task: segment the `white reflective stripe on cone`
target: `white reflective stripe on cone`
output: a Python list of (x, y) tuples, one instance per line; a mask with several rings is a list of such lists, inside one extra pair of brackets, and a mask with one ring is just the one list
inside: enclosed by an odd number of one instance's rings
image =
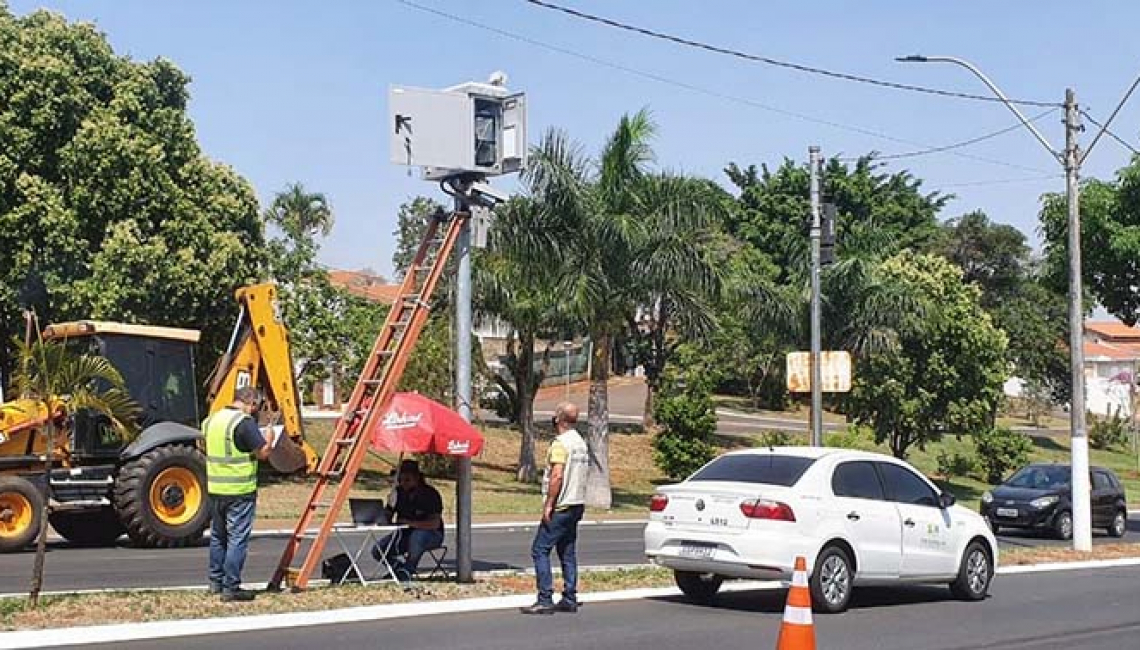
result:
[(801, 572), (796, 572), (793, 576), (792, 580), (791, 585), (797, 587), (808, 587), (808, 580), (806, 574)]
[(787, 623), (801, 625), (812, 625), (812, 613), (811, 608), (791, 606), (787, 606), (784, 614), (783, 621)]

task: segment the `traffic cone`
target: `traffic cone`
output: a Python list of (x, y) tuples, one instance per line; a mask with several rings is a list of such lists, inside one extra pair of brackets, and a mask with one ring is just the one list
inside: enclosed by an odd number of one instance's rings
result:
[(806, 569), (806, 559), (802, 556), (796, 556), (793, 576), (777, 644), (777, 650), (815, 650), (816, 646), (811, 605), (811, 600)]

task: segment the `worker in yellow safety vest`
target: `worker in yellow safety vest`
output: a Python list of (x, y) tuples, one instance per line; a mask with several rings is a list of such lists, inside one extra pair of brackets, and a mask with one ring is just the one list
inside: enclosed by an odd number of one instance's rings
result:
[(252, 416), (257, 411), (260, 400), (258, 392), (252, 386), (236, 390), (233, 403), (208, 417), (201, 426), (206, 443), (208, 491), (210, 497), (212, 521), (211, 526), (209, 577), (211, 593), (220, 594), (223, 602), (254, 600), (254, 592), (241, 589), (241, 573), (245, 560), (255, 515), (258, 461), (269, 458), (275, 437), (271, 429), (263, 433)]

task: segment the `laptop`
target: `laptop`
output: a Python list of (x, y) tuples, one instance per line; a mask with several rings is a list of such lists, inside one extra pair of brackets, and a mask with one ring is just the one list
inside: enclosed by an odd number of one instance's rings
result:
[(349, 503), (353, 523), (358, 526), (367, 526), (386, 525), (390, 523), (388, 512), (384, 507), (384, 500), (372, 498), (350, 498)]

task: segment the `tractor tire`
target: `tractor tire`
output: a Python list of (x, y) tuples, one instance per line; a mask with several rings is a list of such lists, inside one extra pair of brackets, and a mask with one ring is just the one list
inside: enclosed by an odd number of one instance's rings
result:
[(171, 444), (152, 449), (141, 456), (126, 463), (121, 467), (114, 488), (114, 504), (121, 522), (132, 542), (138, 546), (168, 548), (195, 545), (201, 540), (210, 518), (209, 511), (205, 458), (201, 451), (188, 444)]
[(34, 541), (39, 531), (43, 515), (44, 503), (42, 491), (34, 484), (26, 479), (16, 476), (2, 476), (0, 480), (0, 552), (12, 552), (22, 550)]
[(125, 531), (116, 511), (108, 507), (93, 510), (56, 512), (49, 515), (49, 522), (56, 532), (68, 541), (70, 545), (78, 547), (112, 546)]

